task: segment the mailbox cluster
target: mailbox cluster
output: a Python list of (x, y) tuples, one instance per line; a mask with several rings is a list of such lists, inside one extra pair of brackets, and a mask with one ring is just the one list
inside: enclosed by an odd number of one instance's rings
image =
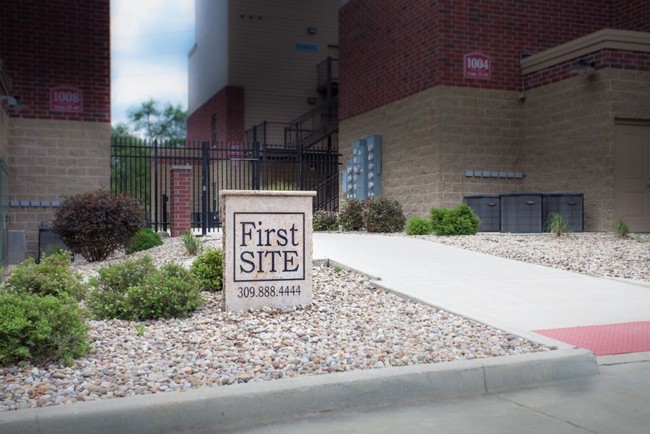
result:
[(344, 192), (347, 198), (363, 200), (370, 199), (381, 195), (381, 153), (382, 149), (381, 136), (377, 135), (373, 135), (362, 139), (352, 141), (352, 157), (347, 159), (345, 169), (342, 173), (342, 184)]

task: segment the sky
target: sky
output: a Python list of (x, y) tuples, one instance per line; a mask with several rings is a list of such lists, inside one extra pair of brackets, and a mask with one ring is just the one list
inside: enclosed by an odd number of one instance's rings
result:
[(187, 75), (188, 54), (194, 43), (194, 0), (111, 0), (111, 71), (112, 125), (126, 121), (128, 109), (152, 98), (163, 103), (179, 104), (186, 110), (188, 95)]

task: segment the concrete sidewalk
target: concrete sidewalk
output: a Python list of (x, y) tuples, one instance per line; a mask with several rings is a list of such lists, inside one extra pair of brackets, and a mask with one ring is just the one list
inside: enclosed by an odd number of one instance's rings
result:
[(327, 258), (369, 275), (379, 278), (377, 285), (407, 296), (520, 335), (527, 335), (532, 330), (641, 321), (650, 321), (650, 288), (610, 279), (597, 278), (561, 270), (500, 258), (414, 238), (380, 235), (315, 233), (314, 238), (314, 259)]

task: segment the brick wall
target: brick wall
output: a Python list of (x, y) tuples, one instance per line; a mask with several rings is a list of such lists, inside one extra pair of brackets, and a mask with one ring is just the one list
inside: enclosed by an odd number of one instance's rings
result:
[[(609, 49), (611, 50), (601, 50), (586, 57), (590, 60), (593, 60), (595, 70), (600, 70), (606, 68), (610, 68), (627, 70), (650, 71), (650, 53), (635, 52)], [(557, 82), (573, 77), (580, 74), (578, 66), (578, 59), (572, 59), (572, 60), (539, 70), (534, 73), (524, 76), (523, 80), (524, 86), (524, 90), (527, 90)]]
[(244, 139), (244, 88), (235, 86), (227, 86), (212, 97), (189, 117), (187, 122), (188, 140), (195, 141), (211, 140), (212, 132), (212, 116), (216, 114), (217, 128), (217, 142), (223, 143), (228, 142), (242, 142)]
[(619, 0), (616, 4), (616, 28), (645, 32), (650, 32), (650, 6), (647, 0)]
[(4, 109), (0, 108), (0, 158), (6, 158), (9, 138), (8, 134), (9, 130), (9, 118), (7, 114)]
[[(24, 106), (21, 111), (12, 111), (12, 117), (99, 122), (110, 122), (110, 59), (109, 0), (33, 0), (29, 1), (2, 1), (0, 8), (0, 45), (4, 62), (13, 81), (15, 95), (21, 96)], [(50, 89), (63, 85), (78, 88), (83, 94), (83, 109), (80, 113), (50, 111)]]
[[(341, 118), (345, 119), (439, 84), (505, 90), (521, 89), (520, 54), (527, 52), (538, 52), (601, 29), (614, 26), (614, 3), (608, 0), (570, 0), (555, 4), (533, 0), (498, 0), (480, 3), (468, 0), (446, 0), (435, 2), (423, 0), (353, 0), (342, 7), (340, 13), (341, 93)], [(492, 57), (492, 80), (463, 78), (463, 55), (477, 50)]]
[(192, 194), (192, 166), (175, 166), (171, 168), (170, 180), (171, 186), (170, 198), (171, 224), (171, 236), (176, 237), (188, 232), (191, 228)]

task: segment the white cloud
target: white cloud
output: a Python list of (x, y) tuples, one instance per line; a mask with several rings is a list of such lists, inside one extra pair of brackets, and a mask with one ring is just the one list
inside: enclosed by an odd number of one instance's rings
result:
[(113, 124), (126, 120), (126, 111), (130, 107), (152, 98), (160, 101), (187, 106), (187, 55), (194, 41), (194, 0), (111, 0), (112, 112), (112, 120)]

